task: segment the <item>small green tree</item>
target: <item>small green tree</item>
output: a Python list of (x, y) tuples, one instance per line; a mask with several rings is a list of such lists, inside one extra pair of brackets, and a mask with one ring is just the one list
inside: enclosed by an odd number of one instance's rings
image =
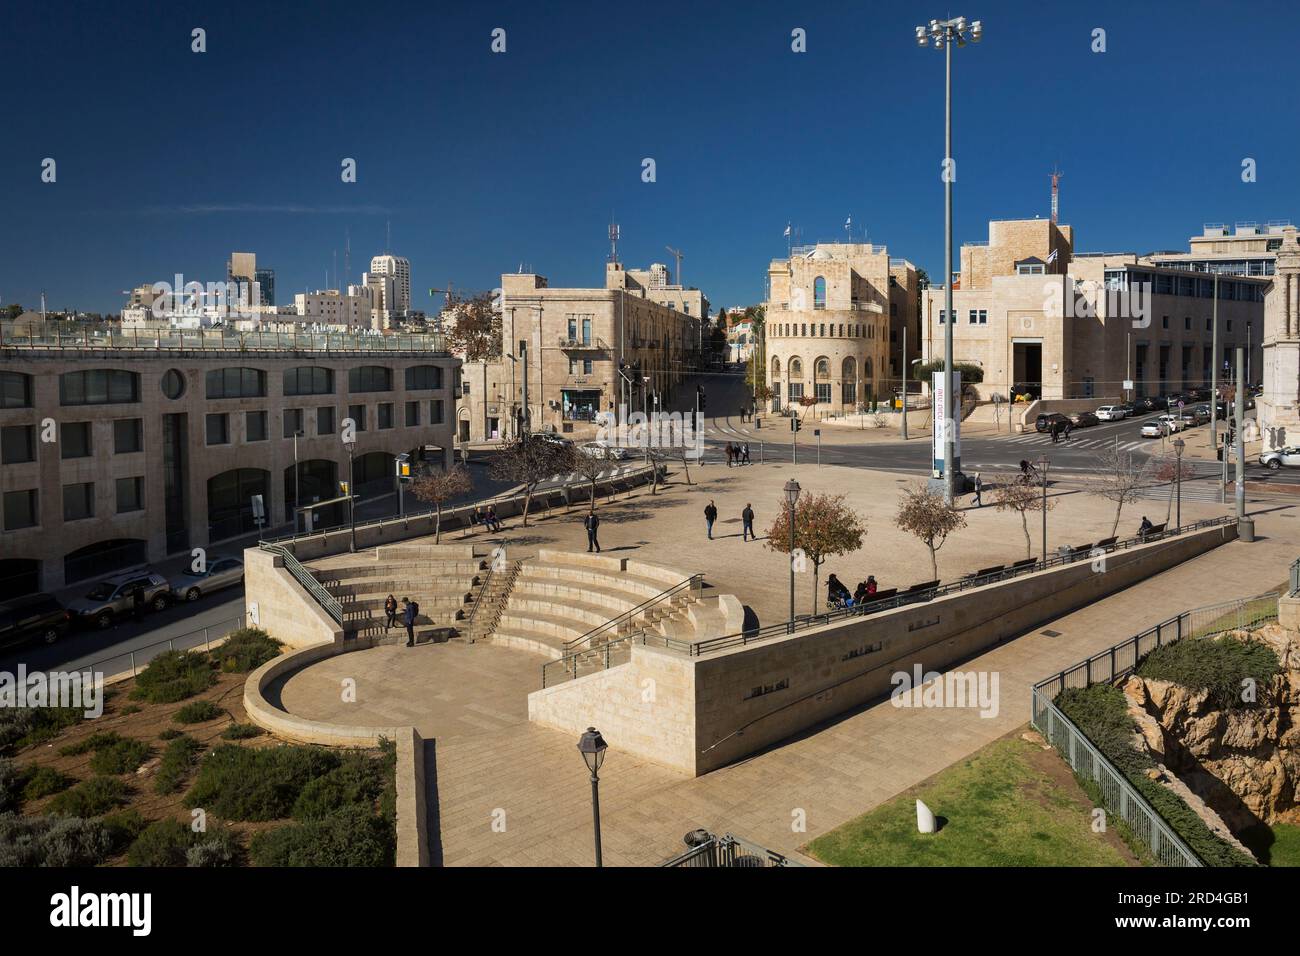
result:
[(938, 580), (937, 553), (951, 533), (966, 526), (965, 515), (954, 506), (946, 503), (942, 494), (932, 490), (924, 482), (915, 482), (903, 489), (899, 508), (894, 520), (896, 526), (919, 539), (927, 546), (931, 562), (933, 580)]
[[(1032, 542), (1028, 526), (1028, 513), (1033, 512), (1041, 513), (1044, 506), (1044, 499), (1040, 488), (1033, 485), (1014, 481), (1007, 481), (994, 488), (992, 495), (993, 504), (999, 512), (1011, 512), (1019, 514), (1026, 545), (1026, 558), (1032, 557)], [(1050, 511), (1055, 506), (1057, 499), (1047, 499), (1046, 507)]]
[(791, 513), (789, 503), (782, 500), (780, 511), (767, 532), (766, 545), (770, 550), (790, 555), (791, 562), (809, 561), (813, 569), (812, 613), (816, 615), (820, 566), (831, 556), (851, 553), (861, 548), (866, 529), (865, 521), (845, 503), (845, 495), (802, 495), (795, 508), (794, 523), (794, 553), (790, 546)]

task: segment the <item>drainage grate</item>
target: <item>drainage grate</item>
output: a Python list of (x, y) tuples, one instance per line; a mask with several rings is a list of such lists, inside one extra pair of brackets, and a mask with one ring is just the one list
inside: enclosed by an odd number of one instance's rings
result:
[(1040, 632), (1043, 636), (1053, 638), (1061, 636), (1062, 632), (1057, 631), (1048, 629)]

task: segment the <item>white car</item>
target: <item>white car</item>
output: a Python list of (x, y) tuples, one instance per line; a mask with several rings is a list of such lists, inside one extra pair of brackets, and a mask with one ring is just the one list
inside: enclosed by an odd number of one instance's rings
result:
[(1116, 421), (1123, 420), (1127, 415), (1126, 411), (1120, 406), (1116, 405), (1109, 405), (1098, 408), (1095, 414), (1099, 420), (1106, 421)]
[(1188, 424), (1188, 420), (1177, 416), (1166, 414), (1158, 417), (1154, 420), (1163, 427), (1170, 433), (1183, 430)]
[(1292, 447), (1285, 448), (1261, 453), (1259, 460), (1260, 464), (1272, 470), (1277, 470), (1283, 467), (1300, 467), (1300, 448)]
[(1140, 433), (1142, 437), (1149, 437), (1153, 438), (1160, 437), (1166, 433), (1166, 429), (1163, 423), (1158, 419), (1150, 419), (1141, 426)]
[(605, 440), (597, 440), (582, 444), (578, 447), (583, 453), (591, 457), (604, 460), (624, 460), (628, 458), (628, 453), (625, 448), (615, 445)]

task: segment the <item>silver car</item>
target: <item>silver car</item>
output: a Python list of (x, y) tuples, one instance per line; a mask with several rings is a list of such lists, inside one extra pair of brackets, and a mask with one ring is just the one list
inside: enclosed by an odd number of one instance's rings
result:
[(1272, 470), (1277, 470), (1283, 467), (1300, 467), (1300, 449), (1292, 446), (1261, 453), (1259, 460), (1260, 464)]
[(168, 606), (170, 589), (166, 579), (158, 573), (145, 569), (115, 575), (95, 585), (82, 597), (72, 600), (66, 607), (76, 620), (103, 629), (112, 625), (119, 616), (133, 614), (138, 606), (160, 611)]
[(173, 577), (170, 583), (171, 594), (175, 600), (195, 601), (205, 594), (241, 583), (244, 577), (244, 567), (240, 559), (227, 557), (214, 560), (203, 572), (186, 571)]

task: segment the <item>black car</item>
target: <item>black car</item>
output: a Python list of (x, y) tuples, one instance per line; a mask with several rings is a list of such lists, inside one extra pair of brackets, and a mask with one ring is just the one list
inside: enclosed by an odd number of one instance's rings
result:
[(1100, 421), (1096, 415), (1092, 412), (1086, 411), (1081, 411), (1068, 416), (1070, 420), (1075, 427), (1090, 427), (1098, 425)]
[(1148, 396), (1145, 400), (1151, 402), (1151, 410), (1167, 410), (1169, 403), (1167, 396)]
[(1133, 417), (1137, 412), (1133, 402), (1123, 402), (1118, 406), (1123, 409), (1124, 409), (1128, 417)]
[(1144, 413), (1152, 411), (1157, 408), (1154, 397), (1142, 397), (1134, 400), (1133, 405), (1138, 413)]
[(1070, 419), (1065, 415), (1061, 413), (1044, 413), (1037, 416), (1035, 426), (1037, 431), (1041, 433), (1049, 431), (1054, 426), (1061, 428), (1071, 424)]
[(70, 629), (73, 617), (53, 596), (43, 593), (36, 593), (0, 603), (0, 646), (19, 644), (38, 638), (46, 644), (52, 644)]

